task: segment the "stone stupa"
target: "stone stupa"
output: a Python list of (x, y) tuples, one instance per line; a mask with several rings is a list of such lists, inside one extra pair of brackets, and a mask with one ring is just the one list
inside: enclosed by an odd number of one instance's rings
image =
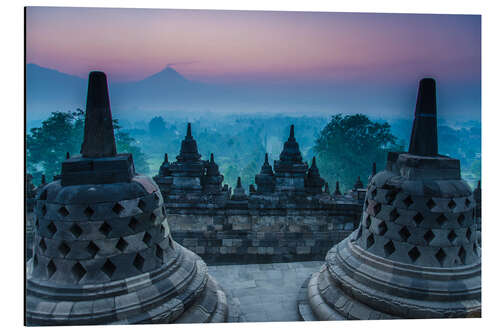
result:
[(149, 177), (136, 174), (132, 154), (117, 154), (105, 73), (92, 71), (89, 76), (84, 136), (80, 156), (74, 156), (62, 162), (61, 178), (42, 187), (37, 196), (35, 207), (36, 218), (33, 257), (27, 264), (26, 323), (31, 326), (46, 325), (73, 325), (202, 322), (222, 322), (228, 320), (228, 308), (225, 294), (207, 272), (207, 266), (198, 256), (176, 243), (171, 237), (163, 206), (163, 199), (157, 184)]
[(284, 144), (279, 160), (274, 160), (275, 184), (275, 191), (283, 194), (292, 196), (305, 195), (306, 191), (305, 186), (305, 180), (308, 169), (308, 165), (302, 161), (302, 156), (299, 147), (299, 145), (295, 138), (294, 131), (294, 125), (290, 125), (290, 131), (289, 138)]
[(310, 320), (424, 318), (481, 317), (481, 257), (473, 211), (475, 204), (473, 193), (468, 184), (461, 179), (459, 160), (438, 154), (435, 80), (427, 78), (420, 81), (415, 116), (408, 153), (388, 153), (386, 169), (371, 178), (366, 196), (362, 218), (358, 229), (328, 252), (325, 264), (319, 272), (313, 274), (301, 289), (298, 305), (302, 319)]

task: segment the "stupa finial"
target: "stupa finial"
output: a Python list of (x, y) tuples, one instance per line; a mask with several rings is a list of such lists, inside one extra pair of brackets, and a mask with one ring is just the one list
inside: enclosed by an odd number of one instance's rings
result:
[(69, 159), (70, 157), (70, 153), (68, 152), (66, 152), (66, 159)]
[(377, 162), (373, 162), (372, 167), (372, 176), (375, 176), (377, 172), (376, 163)]
[(312, 168), (316, 168), (317, 167), (316, 164), (316, 158), (317, 157), (313, 156), (311, 167)]
[(168, 155), (166, 152), (164, 155), (164, 163), (168, 163)]
[(409, 151), (410, 154), (426, 156), (434, 156), (438, 154), (437, 125), (436, 88), (436, 83), (434, 79), (430, 78), (425, 78), (420, 81), (415, 111), (415, 116), (410, 140)]
[(265, 156), (265, 162), (264, 163), (268, 164), (269, 163), (268, 160), (268, 153), (266, 153)]
[(186, 138), (191, 138), (192, 136), (191, 127), (191, 123), (188, 123), (187, 127), (187, 131)]
[(237, 188), (242, 188), (241, 177), (238, 177), (237, 182)]
[(83, 157), (95, 158), (104, 157), (111, 157), (117, 154), (110, 106), (108, 92), (107, 81), (105, 73), (93, 71), (89, 75), (85, 120), (84, 139), (81, 148), (81, 153)]
[(293, 123), (290, 127), (289, 141), (291, 139), (295, 139), (294, 134), (294, 126)]
[(214, 155), (212, 152), (210, 155), (210, 163), (214, 163)]

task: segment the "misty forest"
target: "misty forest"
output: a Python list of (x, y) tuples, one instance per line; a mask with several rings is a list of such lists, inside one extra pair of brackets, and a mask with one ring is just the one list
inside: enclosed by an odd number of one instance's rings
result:
[[(288, 137), (290, 124), (295, 124), (295, 134), (305, 161), (309, 162), (316, 155), (322, 177), (332, 185), (338, 180), (342, 191), (351, 189), (359, 175), (364, 184), (372, 170), (372, 163), (376, 162), (378, 170), (385, 167), (386, 152), (407, 150), (407, 134), (411, 132), (411, 119), (387, 122), (372, 119), (362, 114), (333, 114), (329, 117), (295, 117), (284, 115), (226, 115), (216, 116), (212, 115), (191, 120), (193, 133), (203, 159), (207, 159), (213, 153), (227, 184), (233, 188), (239, 175), (245, 188), (254, 182), (254, 177), (260, 170), (266, 151), (271, 161), (279, 158), (283, 143)], [(114, 119), (118, 153), (132, 152), (137, 172), (153, 176), (157, 173), (166, 153), (170, 161), (175, 160), (186, 132), (187, 119), (177, 118), (172, 119), (159, 115), (148, 120), (131, 122), (126, 120)], [(29, 129), (27, 135), (27, 172), (32, 174), (34, 183), (39, 184), (44, 173), (48, 182), (60, 172), (60, 164), (68, 152), (72, 155), (79, 154), (83, 136), (84, 114), (83, 109), (65, 112), (54, 112), (38, 126)], [(472, 123), (458, 128), (446, 125), (439, 125), (440, 154), (460, 157), (463, 178), (471, 185), (481, 177), (481, 167), (480, 154), (481, 150), (480, 123)]]

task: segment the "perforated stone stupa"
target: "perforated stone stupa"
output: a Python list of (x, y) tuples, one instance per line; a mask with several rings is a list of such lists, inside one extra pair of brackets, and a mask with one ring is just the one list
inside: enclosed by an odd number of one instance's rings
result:
[(300, 291), (298, 307), (304, 320), (476, 317), (481, 315), (481, 258), (473, 212), (475, 205), (473, 193), (467, 183), (461, 179), (459, 160), (438, 155), (435, 80), (427, 78), (420, 81), (409, 153), (388, 153), (386, 169), (371, 178), (360, 225), (352, 234), (328, 252), (325, 264), (319, 272), (313, 274)]
[[(163, 206), (163, 199), (157, 184), (150, 178), (135, 173), (133, 160), (131, 154), (117, 154), (105, 73), (92, 71), (89, 76), (84, 138), (80, 155), (64, 160), (60, 179), (43, 186), (37, 197), (35, 207), (36, 216), (33, 258), (28, 262), (27, 277), (26, 319), (28, 325), (70, 325), (193, 322), (221, 322), (228, 320), (228, 308), (225, 294), (208, 274), (206, 265), (198, 256), (176, 243), (171, 237)], [(194, 160), (196, 155), (188, 146), (186, 150)], [(184, 162), (188, 154), (183, 154), (180, 161)]]

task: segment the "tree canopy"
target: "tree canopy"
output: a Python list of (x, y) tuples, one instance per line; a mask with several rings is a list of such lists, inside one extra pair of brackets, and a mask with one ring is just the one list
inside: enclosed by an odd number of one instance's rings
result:
[(371, 172), (373, 162), (377, 163), (379, 169), (385, 165), (386, 153), (389, 149), (398, 150), (403, 148), (396, 146), (396, 138), (391, 132), (390, 126), (387, 122), (381, 123), (371, 121), (367, 116), (361, 114), (349, 115), (338, 114), (333, 116), (330, 121), (321, 131), (315, 142), (313, 149), (317, 155), (317, 161), (322, 177), (332, 185), (338, 180), (344, 191), (352, 187), (359, 176), (365, 185)]
[[(85, 114), (83, 110), (77, 109), (76, 111), (60, 112), (53, 112), (49, 118), (43, 121), (41, 127), (31, 128), (29, 133), (26, 138), (26, 155), (27, 169), (28, 173), (32, 174), (35, 183), (40, 183), (41, 175), (45, 174), (48, 180), (60, 173), (60, 167), (61, 163), (66, 157), (67, 151), (72, 155), (79, 154), (83, 136)], [(133, 154), (134, 162), (136, 169), (139, 173), (149, 173), (149, 168), (144, 154), (141, 150), (135, 143), (135, 139), (131, 137), (128, 133), (122, 130), (117, 119), (113, 119), (117, 149), (118, 153), (129, 153)]]

